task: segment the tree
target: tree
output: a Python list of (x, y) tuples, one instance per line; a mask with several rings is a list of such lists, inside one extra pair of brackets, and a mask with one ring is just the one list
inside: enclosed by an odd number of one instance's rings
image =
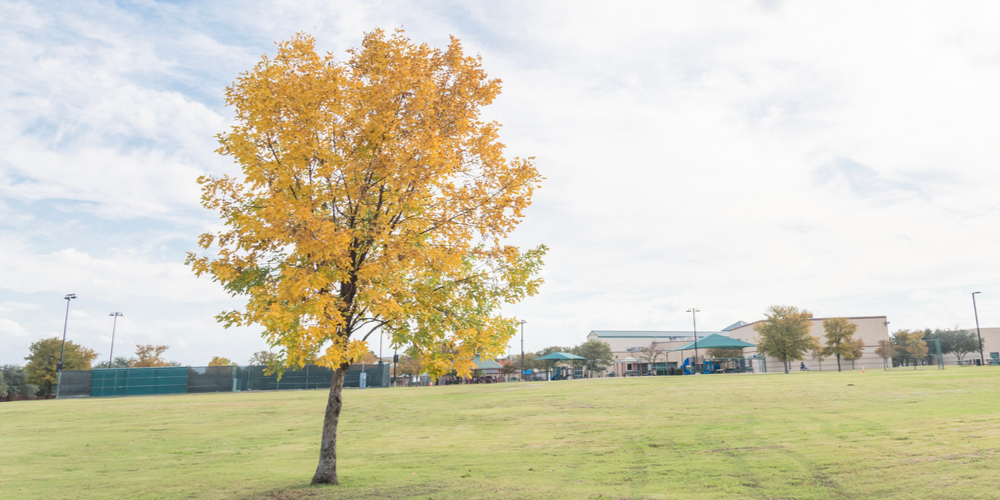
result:
[(518, 373), (519, 367), (516, 361), (509, 359), (501, 359), (497, 361), (501, 366), (501, 374), (508, 376)]
[(895, 355), (895, 346), (893, 340), (879, 340), (879, 347), (875, 351), (876, 355), (879, 355), (883, 360), (884, 369), (886, 364), (886, 360), (892, 359)]
[(814, 337), (816, 344), (819, 348), (811, 350), (811, 358), (816, 361), (819, 365), (820, 370), (822, 371), (822, 361), (826, 359), (825, 349), (819, 344), (819, 339)]
[(28, 399), (35, 399), (39, 391), (39, 387), (27, 381), (28, 375), (24, 368), (16, 365), (3, 365), (0, 369), (0, 375), (7, 387), (5, 392), (8, 400), (13, 398), (22, 396)]
[(852, 364), (852, 370), (855, 369), (855, 361), (863, 356), (864, 352), (864, 341), (859, 338), (850, 340), (847, 344), (850, 348), (849, 353), (845, 357), (845, 359), (850, 360)]
[(269, 351), (258, 351), (253, 354), (248, 362), (248, 366), (264, 366), (271, 367), (278, 359), (277, 354)]
[(422, 372), (422, 368), (420, 360), (418, 357), (412, 357), (406, 356), (404, 357), (400, 357), (397, 367), (399, 373), (412, 376), (419, 376)]
[(924, 358), (927, 354), (928, 350), (926, 343), (923, 339), (924, 332), (920, 331), (899, 330), (893, 334), (893, 340), (895, 344), (895, 353), (904, 359), (912, 360), (914, 368), (916, 369), (916, 360)]
[[(28, 383), (39, 386), (43, 396), (50, 396), (57, 383), (58, 377), (57, 368), (62, 348), (62, 341), (58, 336), (33, 342), (29, 348), (29, 356), (23, 358), (28, 361), (25, 367)], [(63, 356), (63, 370), (91, 370), (91, 362), (99, 355), (94, 351), (70, 341), (66, 341)]]
[(221, 233), (204, 233), (199, 241), (201, 248), (217, 247), (213, 258), (189, 254), (187, 261), (197, 275), (209, 274), (232, 294), (247, 298), (245, 309), (225, 312), (217, 317), (225, 326), (259, 324), (269, 345), (280, 348), (281, 367), (299, 367), (315, 352), (318, 363), (333, 369), (314, 484), (336, 484), (336, 436), (342, 403), (343, 378), (351, 363), (368, 351), (366, 339), (378, 327), (398, 346), (414, 345), (428, 374), (455, 372), (468, 377), (474, 355), (492, 358), (503, 352), (518, 323), (495, 312), (502, 303), (515, 303), (538, 292), (544, 246), (523, 252), (505, 241), (521, 220), (542, 178), (530, 159), (505, 159), (496, 122), (482, 122), (480, 112), (500, 93), (500, 81), (486, 77), (479, 58), (465, 56), (457, 38), (444, 51), (413, 43), (400, 30), (390, 35), (375, 29), (343, 60), (316, 52), (313, 38), (302, 34), (278, 45), (275, 58), (266, 57), (226, 89), (226, 104), (234, 108), (236, 125), (220, 137), (219, 153), (231, 157), (242, 169), (241, 176), (201, 177), (204, 207), (219, 211), (226, 227)]
[(571, 351), (572, 353), (587, 359), (587, 364), (593, 375), (593, 371), (602, 372), (614, 364), (614, 355), (609, 344), (603, 341), (597, 340), (591, 340), (574, 347)]
[(827, 345), (822, 349), (824, 356), (835, 356), (837, 360), (838, 373), (841, 371), (841, 358), (849, 356), (853, 349), (852, 345), (853, 337), (857, 330), (857, 324), (843, 317), (829, 318), (823, 321), (825, 344)]
[(940, 339), (942, 354), (951, 353), (955, 355), (959, 364), (963, 362), (964, 358), (967, 354), (979, 351), (979, 342), (975, 333), (970, 331), (962, 330), (957, 327), (949, 330), (935, 330), (933, 336)]
[(171, 366), (171, 363), (162, 358), (162, 354), (169, 349), (169, 346), (163, 345), (155, 345), (150, 344), (146, 345), (137, 345), (135, 353), (136, 358), (131, 367), (160, 367)]
[(234, 364), (229, 359), (222, 357), (214, 356), (209, 363), (208, 366), (212, 367), (213, 366), (231, 366)]
[(722, 348), (711, 348), (706, 350), (707, 356), (714, 358), (736, 358), (743, 357), (743, 352), (742, 348), (734, 348), (730, 349)]
[(790, 306), (771, 306), (765, 313), (765, 320), (753, 327), (758, 335), (757, 351), (761, 354), (782, 360), (786, 375), (790, 372), (790, 361), (803, 359), (804, 355), (817, 347), (816, 339), (809, 334), (812, 315), (809, 311)]
[(638, 352), (646, 360), (647, 364), (651, 365), (655, 365), (655, 362), (658, 357), (665, 354), (665, 352), (663, 349), (656, 346), (655, 343), (651, 343), (649, 346), (645, 347)]
[(107, 361), (103, 361), (93, 366), (93, 368), (101, 368), (105, 369), (110, 368), (127, 368), (131, 366), (136, 361), (135, 358), (129, 357), (117, 357), (110, 363)]

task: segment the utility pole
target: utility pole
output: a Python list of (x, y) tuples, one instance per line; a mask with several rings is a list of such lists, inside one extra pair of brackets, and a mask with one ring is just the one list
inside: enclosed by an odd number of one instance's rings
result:
[(982, 292), (973, 292), (972, 295), (977, 331), (977, 337), (979, 344), (979, 350), (981, 357), (981, 366), (985, 366), (985, 363), (983, 351), (983, 344), (981, 338), (980, 328), (978, 318), (978, 314), (976, 306), (976, 299), (975, 295)]
[(521, 375), (520, 379), (523, 381), (524, 375), (524, 324), (526, 323), (525, 319), (520, 321), (521, 329), (521, 356), (520, 365)]
[(63, 368), (63, 360), (66, 337), (68, 322), (68, 314), (71, 299), (76, 299), (76, 294), (67, 294), (64, 298), (67, 302), (64, 324), (64, 331), (60, 355), (60, 360), (57, 366), (57, 378), (56, 397), (58, 400), (61, 387), (61, 376)]
[(119, 312), (113, 312), (108, 315), (114, 317), (112, 338), (111, 345), (111, 351), (109, 355), (109, 363), (108, 367), (109, 369), (113, 367), (113, 350), (115, 335), (117, 317), (123, 317), (123, 314)]
[(694, 333), (694, 346), (696, 354), (695, 355), (695, 362), (698, 362), (698, 342), (696, 322), (696, 313), (701, 311), (696, 308), (690, 308), (685, 312), (691, 312), (692, 314)]

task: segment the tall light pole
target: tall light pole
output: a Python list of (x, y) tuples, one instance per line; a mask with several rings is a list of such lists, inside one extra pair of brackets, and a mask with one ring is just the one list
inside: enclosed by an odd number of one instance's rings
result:
[(698, 361), (698, 346), (697, 342), (698, 340), (697, 336), (696, 319), (696, 313), (701, 311), (696, 308), (690, 308), (685, 312), (691, 312), (692, 314), (694, 333), (694, 345), (696, 353), (695, 358), (696, 364)]
[(526, 323), (525, 319), (520, 321), (521, 329), (521, 356), (520, 365), (521, 375), (520, 379), (523, 381), (524, 375), (524, 324)]
[(981, 357), (981, 366), (985, 366), (985, 362), (983, 352), (983, 347), (980, 330), (976, 305), (975, 295), (982, 292), (972, 292), (972, 298), (974, 306), (974, 311), (976, 323), (977, 331), (977, 336), (979, 343), (979, 350)]
[(60, 360), (57, 366), (57, 378), (56, 397), (58, 400), (61, 387), (61, 377), (63, 366), (63, 360), (68, 321), (68, 316), (70, 301), (77, 298), (76, 295), (71, 293), (66, 295), (64, 298), (67, 302), (64, 324), (64, 331), (60, 355)]
[(109, 360), (108, 369), (113, 368), (113, 349), (115, 334), (116, 325), (117, 317), (123, 317), (123, 314), (119, 312), (113, 312), (108, 315), (114, 317), (112, 338), (111, 345), (111, 351), (109, 356)]

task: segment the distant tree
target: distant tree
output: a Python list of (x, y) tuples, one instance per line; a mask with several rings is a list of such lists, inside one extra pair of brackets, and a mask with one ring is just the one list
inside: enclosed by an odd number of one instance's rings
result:
[(646, 360), (647, 364), (652, 365), (648, 368), (652, 369), (656, 361), (661, 355), (665, 355), (665, 350), (657, 346), (654, 342), (639, 351), (640, 356)]
[(214, 356), (208, 364), (209, 367), (216, 366), (232, 366), (233, 362), (228, 359), (223, 357)]
[(518, 366), (516, 362), (512, 360), (504, 358), (497, 361), (501, 366), (500, 371), (502, 375), (508, 376), (516, 374), (518, 370)]
[(895, 354), (895, 346), (893, 340), (879, 340), (879, 347), (875, 349), (875, 354), (881, 357), (883, 360), (884, 368), (887, 360), (894, 358)]
[(893, 338), (895, 345), (895, 353), (904, 359), (912, 361), (914, 367), (916, 370), (917, 360), (924, 358), (927, 354), (928, 350), (926, 343), (923, 339), (924, 332), (920, 331), (899, 330), (893, 334)]
[(863, 357), (864, 351), (864, 343), (863, 339), (857, 338), (859, 339), (852, 339), (848, 344), (851, 348), (848, 356), (845, 356), (845, 359), (850, 360), (852, 364), (852, 370), (855, 369), (855, 361)]
[(837, 360), (838, 372), (841, 372), (841, 357), (846, 358), (851, 353), (853, 348), (851, 343), (857, 330), (857, 324), (843, 317), (829, 318), (823, 321), (825, 344), (823, 350), (823, 354), (827, 356), (835, 356)]
[(816, 344), (819, 348), (816, 348), (811, 351), (811, 358), (818, 363), (820, 369), (822, 372), (822, 361), (826, 359), (825, 349), (820, 345), (819, 339), (814, 337)]
[(3, 398), (7, 396), (8, 386), (2, 371), (0, 371), (0, 398)]
[(812, 315), (809, 311), (790, 306), (771, 306), (765, 313), (765, 320), (753, 327), (758, 336), (757, 352), (763, 355), (770, 356), (782, 360), (786, 375), (790, 370), (790, 361), (804, 359), (805, 354), (817, 347), (816, 339), (809, 334)]
[(379, 359), (373, 352), (369, 351), (362, 356), (360, 360), (357, 360), (358, 363), (369, 364), (377, 364), (379, 361)]
[(150, 344), (146, 345), (137, 345), (135, 353), (136, 357), (131, 367), (163, 367), (172, 365), (169, 362), (162, 358), (162, 354), (169, 349), (169, 346), (163, 345), (155, 345)]
[(422, 366), (419, 357), (401, 356), (397, 366), (398, 373), (411, 376), (419, 376), (422, 371)]
[(965, 356), (970, 353), (974, 353), (979, 351), (979, 344), (977, 336), (975, 332), (960, 329), (956, 326), (954, 329), (946, 330), (935, 330), (934, 336), (940, 339), (942, 354), (950, 353), (955, 355), (959, 364), (963, 362)]
[(39, 387), (27, 381), (28, 375), (23, 367), (15, 365), (3, 365), (0, 369), (0, 377), (2, 377), (7, 387), (6, 394), (8, 400), (20, 396), (29, 399), (35, 399), (39, 391)]
[[(60, 358), (60, 353), (62, 342), (60, 338), (54, 337), (33, 342), (29, 348), (29, 356), (25, 357), (28, 362), (25, 367), (27, 374), (27, 382), (39, 386), (41, 391), (41, 395), (47, 396), (52, 394), (58, 379), (57, 368)], [(66, 341), (63, 362), (63, 370), (91, 370), (91, 362), (99, 355), (89, 348), (83, 347), (71, 341)]]
[(135, 362), (135, 358), (129, 357), (116, 357), (110, 365), (108, 361), (103, 361), (93, 366), (93, 368), (127, 368), (131, 366)]
[(265, 366), (269, 367), (276, 363), (278, 359), (278, 354), (268, 351), (258, 351), (253, 354), (248, 362), (248, 365), (253, 366)]
[(586, 364), (592, 371), (604, 372), (603, 371), (614, 364), (614, 355), (609, 344), (603, 341), (597, 340), (591, 340), (577, 346), (572, 349), (572, 353), (587, 359)]

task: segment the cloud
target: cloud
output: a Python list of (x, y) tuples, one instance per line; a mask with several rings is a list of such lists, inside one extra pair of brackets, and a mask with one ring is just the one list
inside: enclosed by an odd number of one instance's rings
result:
[(0, 334), (13, 336), (16, 337), (25, 337), (29, 335), (29, 332), (22, 327), (19, 323), (5, 318), (0, 318)]

